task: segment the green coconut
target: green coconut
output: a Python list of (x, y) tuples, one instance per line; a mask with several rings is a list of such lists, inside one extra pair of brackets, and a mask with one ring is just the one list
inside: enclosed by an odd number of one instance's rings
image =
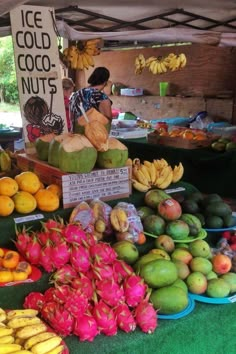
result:
[(54, 139), (50, 142), (48, 152), (48, 163), (53, 166), (55, 167), (59, 167), (59, 147), (62, 141), (66, 138), (72, 134), (70, 133), (64, 133), (54, 137)]
[(56, 134), (52, 133), (46, 135), (38, 137), (35, 142), (35, 147), (37, 155), (38, 158), (43, 161), (48, 161), (48, 157), (49, 147), (50, 142), (54, 139), (55, 135)]
[(59, 147), (59, 167), (62, 171), (66, 172), (77, 173), (89, 173), (94, 167), (96, 162), (97, 156), (97, 151), (87, 138), (83, 135), (77, 134), (73, 134), (62, 141)]
[(108, 140), (108, 150), (104, 152), (98, 152), (97, 161), (97, 163), (98, 167), (103, 168), (115, 168), (124, 167), (128, 158), (128, 148), (116, 138), (110, 137)]

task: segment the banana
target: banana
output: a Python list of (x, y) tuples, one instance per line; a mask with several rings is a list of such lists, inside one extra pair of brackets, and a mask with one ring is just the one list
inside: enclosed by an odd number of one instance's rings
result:
[(173, 176), (172, 181), (174, 183), (178, 182), (183, 176), (184, 172), (184, 168), (181, 162), (180, 161), (179, 165), (174, 166), (173, 172)]
[(134, 178), (135, 179), (139, 182), (149, 187), (150, 187), (150, 185), (149, 181), (143, 173), (137, 166), (133, 166), (132, 171), (132, 175)]
[(139, 182), (135, 179), (132, 179), (132, 186), (137, 190), (141, 192), (147, 192), (150, 188), (146, 185), (143, 184)]
[(157, 178), (157, 171), (155, 167), (154, 163), (151, 163), (151, 164), (148, 168), (151, 180), (151, 184), (154, 185)]
[(77, 57), (77, 69), (82, 70), (83, 70), (84, 66), (83, 65), (82, 55), (80, 53)]
[(152, 164), (153, 163), (147, 160), (144, 160), (143, 163), (145, 166), (150, 167)]
[(58, 336), (56, 336), (54, 337), (49, 339), (42, 342), (36, 344), (31, 348), (31, 352), (35, 354), (45, 354), (54, 349), (61, 344), (62, 338)]
[(23, 339), (27, 339), (38, 334), (46, 331), (47, 330), (47, 326), (42, 322), (40, 323), (31, 325), (27, 325), (21, 328), (16, 331), (16, 337)]
[(149, 67), (149, 71), (153, 73), (154, 74), (158, 73), (157, 72), (157, 60), (153, 61), (152, 61)]
[(64, 345), (60, 345), (55, 348), (46, 353), (47, 354), (61, 354), (62, 353), (64, 349)]
[(13, 332), (13, 328), (4, 327), (0, 327), (0, 338), (4, 336), (11, 335)]
[(170, 167), (169, 172), (169, 173), (164, 181), (158, 185), (159, 190), (160, 189), (164, 189), (168, 187), (172, 182), (173, 176), (173, 171), (171, 167), (169, 166)]
[(14, 337), (10, 335), (8, 335), (0, 337), (0, 344), (10, 344), (14, 343), (15, 339)]
[(38, 311), (34, 309), (18, 309), (16, 310), (11, 310), (7, 312), (7, 320), (10, 320), (14, 318), (21, 317), (34, 317), (38, 315)]
[(160, 175), (158, 177), (155, 182), (156, 187), (158, 187), (158, 189), (160, 185), (166, 180), (168, 176), (171, 172), (172, 170), (171, 166), (167, 165), (169, 166), (165, 166), (160, 172)]
[(161, 61), (160, 64), (162, 72), (163, 73), (167, 72), (167, 68), (164, 61)]
[(147, 179), (148, 180), (148, 184), (151, 184), (151, 178), (149, 170), (144, 164), (141, 164), (139, 168), (139, 169)]
[(13, 352), (21, 350), (21, 346), (17, 344), (11, 343), (13, 344), (0, 344), (0, 354), (6, 354), (13, 353)]
[[(14, 354), (32, 354), (32, 352), (24, 349), (22, 349), (18, 351), (14, 351)], [(12, 352), (11, 354), (13, 354)]]
[(41, 318), (35, 317), (26, 317), (22, 316), (24, 317), (17, 317), (12, 319), (8, 321), (7, 326), (14, 329), (21, 328), (19, 327), (31, 326), (33, 325), (42, 323), (40, 319)]
[(162, 74), (163, 73), (162, 68), (160, 61), (157, 61), (157, 74)]
[(86, 41), (86, 46), (95, 45), (101, 43), (101, 38), (96, 38), (94, 39), (90, 39)]
[(0, 322), (0, 328), (5, 328), (6, 326), (6, 324), (2, 322)]
[(87, 62), (89, 66), (94, 67), (95, 64), (92, 56), (88, 55), (86, 52), (82, 54), (86, 57)]
[(133, 163), (131, 158), (128, 158), (125, 164), (125, 166), (132, 166), (132, 162)]
[(138, 57), (140, 64), (141, 69), (145, 68), (146, 64), (146, 61), (144, 55), (140, 53), (138, 56)]
[(132, 162), (132, 165), (135, 166), (140, 166), (141, 163), (139, 158), (134, 158)]
[(3, 151), (0, 152), (0, 170), (4, 172), (12, 170), (11, 169), (11, 159), (7, 152), (3, 150)]
[(24, 348), (28, 350), (29, 349), (36, 344), (44, 341), (51, 338), (56, 336), (57, 335), (53, 332), (43, 332), (38, 334), (37, 334), (30, 337), (24, 342)]
[(0, 323), (4, 322), (6, 320), (7, 316), (5, 312), (1, 312), (3, 313), (0, 313)]
[(152, 62), (157, 60), (157, 57), (152, 56), (148, 58), (145, 63), (146, 67), (149, 67)]
[(83, 54), (85, 54), (84, 52), (82, 55), (81, 53), (83, 63), (83, 67), (86, 69), (89, 69), (89, 64), (87, 60), (87, 57)]
[(187, 59), (185, 54), (183, 53), (182, 53), (179, 55), (180, 59), (180, 68), (184, 68), (185, 67), (187, 63)]
[(113, 227), (116, 231), (121, 232), (125, 232), (128, 230), (129, 226), (129, 222), (128, 217), (125, 211), (122, 209), (118, 207), (117, 208), (113, 208), (110, 214), (110, 220)]

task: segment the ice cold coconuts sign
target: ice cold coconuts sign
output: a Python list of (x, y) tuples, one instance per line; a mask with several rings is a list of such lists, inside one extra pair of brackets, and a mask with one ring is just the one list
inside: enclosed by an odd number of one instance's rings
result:
[(23, 122), (24, 136), (27, 149), (33, 152), (35, 140), (40, 136), (54, 132), (58, 135), (67, 130), (65, 115), (60, 66), (57, 38), (54, 28), (54, 13), (53, 8), (33, 6), (20, 6), (10, 12), (14, 52), (20, 103)]

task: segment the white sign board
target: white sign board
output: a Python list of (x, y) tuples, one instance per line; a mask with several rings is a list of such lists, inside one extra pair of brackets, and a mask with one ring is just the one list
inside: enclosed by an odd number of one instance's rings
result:
[(40, 136), (52, 133), (60, 134), (67, 131), (65, 108), (64, 103), (57, 38), (54, 27), (55, 23), (54, 18), (54, 8), (33, 6), (19, 6), (10, 12), (11, 25), (14, 49), (14, 53), (19, 95), (20, 105), (23, 124), (23, 129), (26, 148), (28, 153), (35, 152), (34, 145), (35, 140)]
[(120, 168), (109, 169), (99, 170), (94, 170), (89, 173), (85, 174), (70, 174), (62, 176), (63, 204), (64, 208), (75, 206), (80, 202), (85, 200), (88, 201), (93, 199), (98, 198), (102, 200), (114, 200), (120, 198), (128, 197), (131, 193), (131, 187), (130, 172), (129, 167), (124, 167)]

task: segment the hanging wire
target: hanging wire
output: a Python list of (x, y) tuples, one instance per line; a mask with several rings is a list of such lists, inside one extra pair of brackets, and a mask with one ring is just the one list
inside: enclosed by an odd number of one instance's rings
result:
[(54, 14), (54, 12), (50, 10), (51, 15), (53, 24), (53, 27), (57, 37), (59, 45), (58, 44), (58, 49), (61, 50), (62, 48), (61, 41), (62, 39), (57, 28), (55, 19)]

